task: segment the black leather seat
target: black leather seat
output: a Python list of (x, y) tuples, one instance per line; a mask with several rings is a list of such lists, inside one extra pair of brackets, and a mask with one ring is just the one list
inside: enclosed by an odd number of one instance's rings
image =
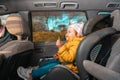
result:
[[(115, 42), (111, 48), (110, 56), (109, 57), (105, 66), (103, 66), (99, 64), (98, 64), (95, 62), (90, 61), (88, 60), (84, 60), (83, 64), (85, 69), (88, 73), (91, 73), (89, 74), (93, 76), (98, 80), (119, 80), (120, 78), (120, 35), (119, 38)], [(114, 21), (113, 25), (110, 29), (112, 30), (110, 31), (114, 30), (120, 34), (120, 10), (116, 10), (112, 15), (116, 16), (114, 17)], [(106, 34), (105, 36), (107, 36)]]
[[(61, 65), (59, 67), (59, 65), (54, 68), (51, 70), (50, 71), (42, 80), (89, 80), (89, 76), (85, 70), (84, 69), (82, 63), (84, 59), (91, 59), (87, 56), (91, 56), (90, 55), (89, 47), (91, 47), (95, 49), (96, 50), (96, 47), (94, 45), (90, 46), (87, 46), (89, 42), (91, 43), (95, 42), (95, 43), (99, 42), (100, 44), (107, 46), (109, 46), (108, 44), (109, 42), (108, 40), (108, 43), (104, 43), (105, 40), (101, 40), (100, 43), (99, 41), (99, 39), (103, 38), (105, 36), (100, 36), (102, 37), (98, 38), (94, 39), (94, 36), (96, 33), (99, 34), (99, 31), (95, 33), (91, 33), (98, 30), (99, 30), (99, 27), (96, 25), (100, 22), (102, 26), (102, 28), (101, 29), (107, 27), (106, 29), (109, 31), (108, 27), (110, 27), (111, 23), (109, 26), (109, 23), (104, 23), (106, 24), (101, 23), (102, 20), (103, 21), (106, 19), (110, 18), (110, 22), (112, 20), (110, 15), (106, 15), (102, 16), (103, 15), (98, 15), (93, 18), (89, 20), (88, 21), (85, 26), (83, 30), (83, 33), (86, 37), (79, 45), (76, 58), (75, 62), (76, 62), (75, 64), (77, 65), (79, 72), (80, 73), (76, 74), (67, 69), (66, 67)], [(110, 32), (113, 32), (110, 34), (107, 32), (104, 34), (107, 35), (109, 34), (110, 35), (115, 33), (116, 31), (114, 30)], [(89, 38), (90, 36), (93, 39), (95, 40), (90, 40)], [(101, 49), (101, 45), (100, 47), (99, 45), (97, 49)], [(105, 50), (104, 53), (109, 50), (109, 48)], [(99, 60), (95, 60), (98, 62), (99, 62)], [(97, 51), (98, 53), (99, 51), (99, 50)], [(107, 24), (108, 26), (105, 25)], [(110, 38), (105, 38), (108, 39)], [(97, 21), (94, 21), (95, 20)], [(79, 69), (80, 68), (82, 69)]]

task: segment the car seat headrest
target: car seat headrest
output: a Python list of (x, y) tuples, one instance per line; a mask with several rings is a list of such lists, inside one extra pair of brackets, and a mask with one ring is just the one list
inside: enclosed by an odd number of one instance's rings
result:
[[(83, 29), (83, 35), (87, 35), (92, 32), (98, 30), (99, 30), (99, 27), (100, 29), (102, 25), (102, 29), (104, 26), (105, 28), (107, 24), (108, 25), (110, 22), (110, 15), (97, 15), (93, 17), (88, 20)], [(106, 21), (106, 19), (107, 19), (107, 20)]]
[(23, 38), (21, 37), (24, 36), (28, 37), (30, 35), (30, 31), (28, 27), (25, 23), (25, 20), (20, 16), (22, 15), (16, 14), (10, 14), (6, 19), (6, 27), (9, 33), (16, 36), (19, 40)]
[(118, 31), (120, 31), (120, 10), (114, 10), (111, 14), (111, 18), (115, 19), (113, 21), (113, 28), (114, 28)]

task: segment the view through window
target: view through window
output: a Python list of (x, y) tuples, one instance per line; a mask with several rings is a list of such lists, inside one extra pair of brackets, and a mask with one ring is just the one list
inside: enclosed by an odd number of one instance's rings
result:
[(87, 21), (86, 16), (84, 12), (72, 11), (52, 11), (50, 12), (44, 11), (40, 12), (32, 12), (32, 22), (33, 38), (33, 42), (45, 42), (56, 41), (60, 36), (61, 40), (65, 40), (65, 35), (67, 27), (71, 24), (85, 22)]

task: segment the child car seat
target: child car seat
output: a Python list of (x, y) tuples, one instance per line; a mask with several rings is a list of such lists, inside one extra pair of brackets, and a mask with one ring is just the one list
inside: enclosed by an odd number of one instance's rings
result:
[[(114, 44), (111, 49), (110, 56), (105, 66), (103, 66), (94, 62), (88, 61), (89, 60), (84, 60), (83, 64), (86, 71), (96, 78), (98, 79), (96, 80), (119, 80), (120, 78), (120, 36), (118, 39)], [(114, 19), (114, 23), (112, 28), (110, 29), (115, 30), (116, 30), (116, 32), (120, 33), (120, 10), (116, 10), (112, 15), (115, 15)]]
[[(85, 77), (82, 75), (81, 77), (82, 71), (83, 73), (85, 72), (81, 70), (80, 72), (79, 70), (79, 74), (76, 74), (71, 71), (64, 66), (60, 65), (61, 66), (57, 66), (51, 70), (50, 71), (42, 80), (88, 80), (83, 78)], [(105, 19), (111, 17), (107, 15), (101, 16), (103, 15), (97, 15), (98, 17), (99, 18), (95, 17), (89, 20), (88, 21), (85, 26), (83, 30), (83, 33), (87, 36), (85, 37), (89, 37), (90, 34), (93, 30), (94, 32), (93, 27), (95, 29), (95, 26), (97, 29), (97, 24)], [(86, 46), (86, 43), (89, 43), (89, 41), (86, 42), (86, 39), (85, 41), (83, 40), (79, 46), (78, 49), (76, 59), (75, 63), (76, 61), (75, 66), (76, 64), (79, 69), (79, 65), (83, 66), (82, 65), (81, 61), (82, 63), (83, 60), (82, 59), (86, 58), (87, 59), (86, 55), (87, 56), (89, 55), (89, 52), (85, 55), (79, 55), (79, 53), (84, 54), (84, 52), (81, 53), (80, 50), (82, 49), (86, 49), (86, 47), (83, 48), (84, 43)], [(98, 19), (96, 20), (99, 21), (94, 23), (95, 20), (93, 19)], [(105, 28), (105, 24), (103, 24), (103, 28)], [(115, 33), (115, 31), (112, 32)], [(81, 60), (78, 59), (82, 58), (81, 59)], [(90, 25), (92, 26), (87, 26)], [(107, 32), (106, 34), (108, 34)], [(78, 64), (79, 62), (80, 64)], [(91, 27), (93, 28), (90, 28)]]
[[(96, 31), (95, 32), (90, 34), (91, 35), (86, 36), (86, 37), (82, 43), (80, 44), (76, 58), (76, 65), (77, 65), (80, 77), (82, 80), (91, 80), (94, 78), (88, 74), (88, 71), (87, 73), (83, 66), (83, 60), (87, 60), (86, 59), (93, 61), (104, 66), (105, 64), (106, 66), (106, 62), (110, 54), (112, 45), (111, 38), (113, 35), (118, 33), (117, 29), (116, 28), (118, 27), (113, 27), (115, 24), (116, 26), (116, 20), (118, 16), (119, 12), (119, 10), (116, 10), (114, 11), (110, 14), (111, 18), (113, 21), (113, 26), (112, 27), (104, 28), (100, 30)], [(94, 59), (92, 60), (91, 57), (91, 53), (94, 51), (92, 51), (94, 48), (95, 47), (98, 45), (100, 44), (103, 48), (102, 47), (98, 53), (96, 52), (95, 54), (97, 55), (92, 56), (96, 59), (94, 61)], [(105, 43), (107, 45), (102, 44)], [(102, 43), (101, 42), (102, 40)]]

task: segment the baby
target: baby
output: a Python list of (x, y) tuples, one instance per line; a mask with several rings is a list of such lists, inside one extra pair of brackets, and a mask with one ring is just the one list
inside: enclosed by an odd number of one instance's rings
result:
[(65, 36), (66, 40), (66, 43), (64, 44), (59, 40), (56, 41), (56, 46), (57, 46), (59, 50), (58, 51), (54, 56), (53, 54), (53, 59), (50, 59), (45, 62), (41, 65), (39, 65), (39, 67), (35, 69), (31, 68), (25, 68), (20, 66), (19, 68), (18, 66), (17, 72), (19, 76), (25, 80), (31, 80), (35, 78), (40, 77), (48, 73), (50, 69), (54, 67), (59, 64), (64, 63), (68, 63), (63, 66), (65, 66), (72, 71), (76, 73), (78, 73), (77, 67), (73, 64), (76, 56), (76, 51), (79, 44), (83, 39), (84, 37), (82, 33), (82, 32), (84, 25), (83, 23), (79, 24), (73, 24), (69, 26), (68, 27), (67, 32)]

